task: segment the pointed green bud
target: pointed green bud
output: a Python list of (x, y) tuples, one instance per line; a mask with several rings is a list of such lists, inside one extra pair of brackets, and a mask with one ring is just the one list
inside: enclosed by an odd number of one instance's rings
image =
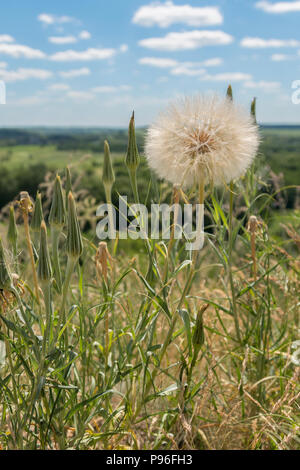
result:
[(103, 170), (102, 179), (103, 185), (111, 189), (111, 188), (115, 181), (115, 177), (113, 168), (112, 163), (109, 144), (107, 140), (105, 140), (104, 145), (104, 157)]
[(68, 196), (68, 222), (67, 245), (67, 252), (69, 256), (74, 258), (78, 258), (82, 255), (83, 247), (81, 233), (76, 211), (76, 207), (74, 197), (71, 191)]
[(7, 235), (7, 239), (12, 246), (16, 248), (18, 236), (15, 218), (15, 214), (13, 205), (10, 206), (9, 219), (9, 223)]
[(65, 173), (66, 177), (66, 198), (68, 198), (69, 192), (72, 192), (72, 182), (71, 173), (69, 167), (66, 167)]
[(203, 306), (200, 310), (197, 315), (196, 323), (193, 336), (193, 343), (194, 347), (196, 350), (200, 348), (204, 343), (205, 339), (204, 332), (203, 319), (203, 315), (205, 311), (208, 307), (208, 304)]
[(50, 282), (52, 274), (51, 264), (48, 247), (47, 238), (47, 230), (46, 225), (44, 221), (42, 221), (40, 229), (40, 248), (39, 253), (38, 272), (37, 272), (39, 280), (42, 282)]
[(43, 220), (43, 215), (42, 204), (41, 195), (38, 191), (35, 202), (34, 211), (32, 218), (30, 228), (35, 232), (39, 232), (40, 230), (41, 224)]
[(2, 240), (0, 237), (0, 289), (6, 290), (10, 290), (12, 287), (12, 280), (5, 258), (4, 249), (3, 247)]
[(227, 89), (227, 95), (226, 93), (227, 98), (231, 100), (232, 102), (233, 100), (233, 94), (232, 87), (230, 84)]
[(140, 158), (137, 146), (136, 139), (135, 130), (135, 126), (134, 111), (133, 113), (130, 121), (129, 128), (128, 148), (127, 153), (125, 159), (125, 163), (127, 167), (130, 171), (135, 171), (138, 167), (140, 163)]
[(51, 208), (49, 216), (49, 222), (50, 226), (55, 226), (61, 229), (64, 225), (65, 219), (65, 207), (62, 188), (60, 176), (57, 174), (54, 185), (53, 196)]
[(256, 98), (254, 97), (251, 103), (251, 115), (253, 118), (255, 123), (257, 122), (256, 117)]

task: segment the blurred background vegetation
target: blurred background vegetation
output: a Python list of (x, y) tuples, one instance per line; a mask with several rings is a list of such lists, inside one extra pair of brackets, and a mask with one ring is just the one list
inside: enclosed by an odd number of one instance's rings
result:
[[(33, 198), (39, 186), (49, 172), (62, 171), (68, 164), (72, 169), (72, 174), (76, 177), (80, 177), (80, 186), (86, 190), (99, 203), (105, 200), (101, 179), (104, 139), (108, 140), (111, 148), (117, 184), (114, 193), (114, 198), (116, 202), (117, 193), (130, 195), (130, 186), (127, 171), (124, 164), (124, 157), (127, 147), (128, 129), (66, 128), (37, 128), (15, 129), (0, 129), (0, 210), (16, 197), (21, 190), (27, 190)], [(258, 157), (258, 166), (264, 169), (263, 174), (264, 182), (270, 186), (270, 192), (285, 186), (299, 185), (300, 177), (300, 126), (262, 126), (261, 131), (261, 145)], [(299, 202), (299, 189), (293, 188), (282, 192), (273, 205), (274, 210), (298, 208)], [(147, 197), (150, 202), (149, 185), (151, 177), (144, 159), (139, 172), (139, 179), (141, 198), (144, 202)], [(137, 129), (137, 140), (140, 151), (143, 155), (144, 139), (146, 129)]]

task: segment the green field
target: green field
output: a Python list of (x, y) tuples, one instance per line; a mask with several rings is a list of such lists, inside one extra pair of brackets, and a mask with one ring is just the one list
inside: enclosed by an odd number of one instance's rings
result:
[[(123, 160), (127, 147), (127, 130), (44, 130), (10, 131), (4, 130), (0, 131), (0, 208), (17, 196), (20, 190), (27, 188), (33, 197), (40, 183), (48, 172), (62, 171), (68, 164), (72, 169), (73, 174), (82, 176), (82, 184), (99, 202), (105, 198), (100, 182), (103, 155), (102, 150), (105, 137), (110, 142), (113, 160), (117, 178), (117, 185), (116, 190), (122, 193), (128, 192), (129, 188), (127, 172), (123, 164)], [(268, 183), (270, 179), (270, 169), (277, 174), (283, 173), (282, 185), (299, 185), (300, 179), (300, 127), (288, 128), (274, 127), (261, 129), (261, 146), (257, 160), (260, 168), (265, 168), (263, 175)], [(146, 198), (150, 175), (143, 159), (140, 177), (140, 189)], [(142, 155), (143, 152), (143, 138), (145, 130), (141, 129), (137, 133), (137, 140)], [(293, 190), (288, 193), (288, 207), (293, 207), (296, 192)]]

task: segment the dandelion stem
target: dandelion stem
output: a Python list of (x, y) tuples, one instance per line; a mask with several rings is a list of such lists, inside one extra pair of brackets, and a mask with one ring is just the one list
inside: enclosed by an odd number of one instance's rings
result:
[(236, 298), (235, 289), (233, 278), (232, 267), (233, 235), (233, 220), (234, 198), (234, 185), (232, 181), (230, 184), (230, 197), (229, 220), (229, 244), (228, 263), (229, 279), (232, 298), (232, 302), (233, 314), (235, 326), (236, 334), (238, 342), (241, 343), (241, 337), (239, 323), (238, 319), (237, 306)]

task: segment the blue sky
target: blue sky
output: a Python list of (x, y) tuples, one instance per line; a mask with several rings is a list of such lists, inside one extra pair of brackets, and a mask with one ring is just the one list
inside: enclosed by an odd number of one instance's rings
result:
[(1, 7), (0, 50), (0, 80), (5, 81), (7, 92), (7, 105), (0, 105), (0, 126), (126, 126), (134, 108), (138, 125), (148, 125), (160, 110), (175, 96), (199, 92), (214, 92), (225, 93), (228, 83), (232, 84), (236, 100), (248, 107), (253, 96), (258, 97), (258, 120), (265, 123), (300, 123), (300, 106), (292, 103), (292, 82), (300, 79), (300, 1), (196, 0), (149, 1), (145, 0), (84, 0), (64, 1), (11, 0)]

